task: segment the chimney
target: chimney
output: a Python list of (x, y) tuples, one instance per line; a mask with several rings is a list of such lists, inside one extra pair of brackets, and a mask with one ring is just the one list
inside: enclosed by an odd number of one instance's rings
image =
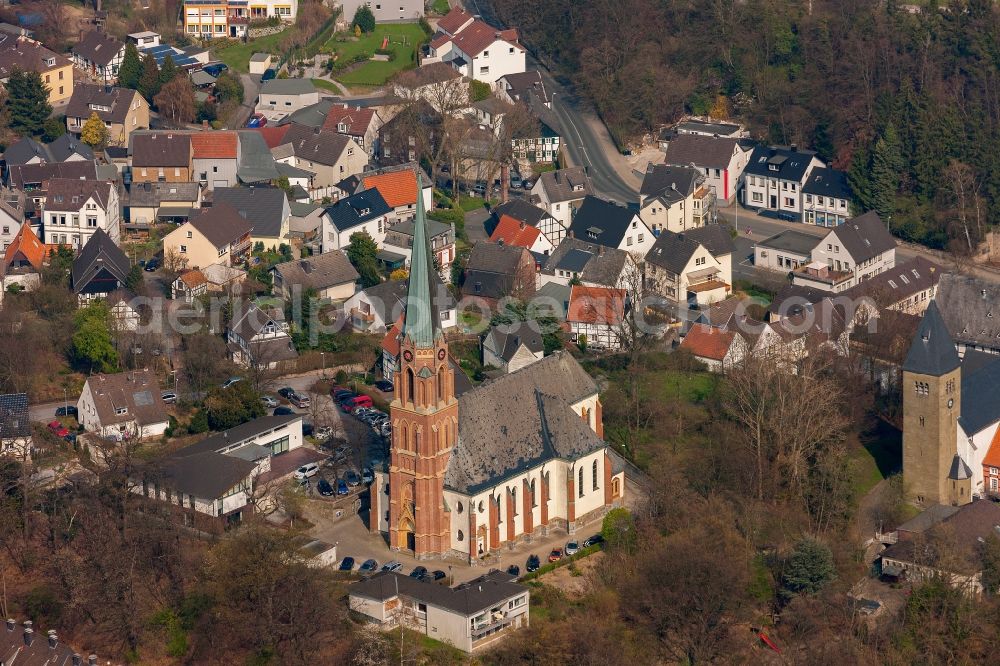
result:
[(524, 229), (526, 225), (524, 221), (522, 220), (520, 221), (519, 222), (519, 229), (522, 230)]
[(982, 289), (981, 292), (981, 296), (984, 301), (987, 297), (987, 291), (986, 289)]
[(505, 245), (504, 238), (503, 240), (502, 238), (498, 240), (497, 244), (502, 247)]
[(603, 256), (605, 248), (603, 245), (599, 245), (598, 248), (598, 254), (599, 256)]
[(209, 125), (207, 120), (203, 120), (202, 123), (202, 129), (207, 131), (209, 129)]
[(13, 619), (9, 618), (6, 620), (6, 624), (7, 630), (13, 632), (16, 627), (16, 621)]

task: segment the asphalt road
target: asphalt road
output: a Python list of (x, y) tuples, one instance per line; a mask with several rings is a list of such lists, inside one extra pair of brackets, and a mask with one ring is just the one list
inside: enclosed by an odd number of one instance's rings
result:
[(227, 129), (238, 129), (245, 126), (255, 106), (260, 86), (260, 75), (240, 74), (240, 79), (244, 88), (244, 93), (243, 104), (235, 110), (225, 125)]

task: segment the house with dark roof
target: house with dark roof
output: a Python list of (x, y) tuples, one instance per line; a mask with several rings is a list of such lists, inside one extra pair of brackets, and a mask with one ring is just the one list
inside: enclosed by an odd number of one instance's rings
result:
[(15, 69), (37, 72), (48, 90), (48, 101), (51, 106), (58, 107), (65, 103), (73, 94), (74, 86), (73, 65), (71, 60), (63, 55), (54, 52), (39, 42), (26, 36), (0, 32), (0, 83), (6, 84), (11, 74)]
[(328, 299), (334, 301), (343, 301), (351, 297), (355, 292), (359, 274), (342, 250), (333, 251), (305, 258), (277, 264), (272, 269), (274, 291), (287, 300), (297, 291), (304, 296), (307, 290), (315, 290), (317, 298)]
[(916, 315), (922, 315), (930, 301), (935, 299), (938, 285), (944, 273), (944, 268), (921, 255), (917, 255), (911, 260), (888, 269), (876, 276), (866, 279), (843, 293), (849, 298), (869, 297), (879, 309), (889, 309)]
[(520, 102), (527, 103), (534, 101), (541, 104), (547, 108), (551, 108), (551, 94), (538, 70), (528, 71), (508, 74), (497, 80), (498, 92), (510, 103)]
[(119, 68), (124, 57), (125, 43), (106, 33), (101, 30), (92, 30), (84, 35), (79, 42), (72, 47), (71, 51), (74, 64), (86, 73), (88, 77), (101, 83), (109, 85), (117, 81)]
[(525, 71), (525, 49), (519, 42), (517, 29), (498, 29), (477, 18), (469, 19), (469, 14), (456, 6), (439, 22), (436, 32), (422, 50), (420, 58), (421, 65), (439, 62), (446, 62), (462, 75), (493, 85), (504, 76)]
[(635, 211), (626, 206), (592, 196), (587, 196), (574, 216), (568, 232), (571, 237), (644, 256), (653, 245), (656, 239), (650, 228)]
[(675, 302), (695, 306), (706, 306), (723, 300), (729, 296), (732, 288), (732, 263), (733, 241), (725, 225), (711, 224), (706, 226), (679, 233), (663, 231), (645, 257), (644, 278), (646, 289)]
[(25, 193), (26, 198), (39, 209), (45, 195), (49, 181), (54, 178), (65, 178), (99, 180), (96, 161), (72, 161), (61, 163), (38, 163), (21, 165), (7, 166), (8, 185)]
[(41, 216), (44, 227), (44, 243), (52, 245), (66, 245), (78, 250), (86, 245), (97, 230), (103, 230), (116, 244), (121, 238), (121, 206), (117, 184), (113, 181), (68, 179), (51, 179), (41, 206)]
[[(378, 254), (379, 260), (389, 269), (409, 266), (412, 256), (412, 250), (414, 239), (414, 221), (411, 219), (395, 223), (386, 229), (382, 249)], [(426, 220), (426, 228), (433, 258), (439, 268), (439, 275), (444, 282), (451, 282), (451, 268), (456, 256), (456, 239), (454, 226), (433, 220)]]
[(402, 625), (436, 640), (444, 642), (466, 653), (473, 653), (494, 644), (512, 632), (529, 626), (529, 588), (514, 581), (513, 576), (496, 570), (454, 588), (438, 585), (429, 585), (397, 572), (381, 571), (348, 587), (349, 608), (384, 629)]
[(136, 130), (143, 130), (149, 128), (149, 103), (135, 90), (107, 85), (96, 85), (81, 83), (76, 86), (66, 110), (67, 131), (78, 137), (86, 121), (95, 113), (103, 121), (108, 131), (109, 145), (119, 147), (128, 146), (131, 133)]
[(705, 176), (699, 169), (688, 166), (654, 165), (650, 163), (644, 176), (640, 191), (640, 216), (655, 234), (664, 229), (678, 233), (716, 222), (716, 208), (714, 191), (707, 184)]
[[(19, 232), (22, 224), (28, 216), (28, 212), (26, 208), (27, 198), (24, 192), (19, 189), (0, 186), (0, 252), (4, 251), (13, 241), (15, 237)], [(33, 220), (33, 225), (37, 227), (37, 222)]]
[(350, 243), (350, 237), (356, 233), (367, 233), (379, 246), (383, 243), (389, 223), (388, 217), (393, 210), (387, 203), (378, 189), (370, 188), (340, 200), (326, 207), (322, 223), (322, 247), (324, 252), (345, 249)]
[(263, 243), (265, 248), (276, 249), (281, 244), (286, 242), (291, 214), (290, 205), (284, 191), (280, 188), (268, 186), (253, 186), (249, 187), (219, 187), (214, 191), (213, 205), (223, 204), (233, 207), (251, 226), (252, 244)]
[(483, 365), (493, 367), (509, 373), (542, 359), (544, 355), (544, 345), (541, 325), (535, 321), (520, 321), (510, 324), (501, 324), (488, 329), (481, 342)]
[(72, 287), (81, 304), (97, 298), (105, 298), (110, 294), (123, 288), (131, 269), (131, 263), (125, 254), (103, 229), (97, 228), (72, 264), (71, 273)]
[(319, 102), (319, 92), (309, 79), (288, 78), (284, 79), (275, 78), (264, 82), (261, 86), (254, 111), (258, 114), (262, 115), (270, 122), (277, 122), (296, 111)]
[[(405, 309), (408, 287), (408, 279), (389, 280), (357, 292), (343, 304), (344, 317), (355, 331), (380, 334), (389, 330)], [(433, 281), (431, 298), (442, 326), (446, 331), (457, 325), (456, 301), (439, 276)]]
[(960, 354), (973, 350), (1000, 355), (1000, 287), (997, 283), (970, 276), (949, 273), (940, 277), (935, 300), (949, 332)]
[(586, 198), (596, 192), (590, 179), (583, 167), (571, 167), (548, 172), (543, 172), (538, 178), (530, 191), (533, 198), (537, 197), (537, 205), (544, 209), (558, 221), (563, 227), (568, 229), (574, 216)]
[(794, 144), (790, 146), (757, 146), (751, 155), (742, 175), (742, 205), (792, 221), (799, 221), (802, 216), (802, 201), (803, 189), (808, 181), (813, 169), (826, 167), (814, 151), (801, 149)]
[(14, 393), (10, 394), (0, 394), (0, 456), (9, 456), (21, 460), (29, 460), (33, 449), (32, 437), (32, 430), (28, 405), (28, 397), (26, 393)]
[(168, 131), (149, 131), (130, 134), (131, 171), (133, 183), (156, 182), (192, 182), (192, 150), (191, 133)]
[(167, 428), (169, 420), (155, 372), (144, 369), (112, 374), (99, 374), (88, 377), (77, 403), (78, 419), (84, 429), (101, 437), (117, 441), (152, 438), (162, 436)]
[(575, 238), (565, 238), (548, 257), (540, 271), (540, 280), (543, 286), (550, 284), (566, 286), (573, 282), (588, 286), (600, 286), (626, 288), (637, 283), (638, 267), (636, 261), (630, 253)]
[(169, 182), (145, 182), (131, 184), (125, 203), (127, 221), (124, 226), (126, 232), (148, 232), (152, 225), (159, 221), (165, 221), (175, 223), (183, 223), (200, 210), (202, 203), (202, 189), (199, 183)]
[[(841, 291), (878, 275), (894, 267), (897, 242), (888, 231), (884, 222), (875, 211), (869, 211), (830, 230), (816, 245), (811, 254), (811, 263), (826, 267), (832, 272), (845, 274), (847, 279), (832, 284), (828, 291)], [(806, 267), (800, 267), (793, 276), (793, 283), (806, 283), (810, 279), (805, 274)]]
[(252, 244), (251, 238), (252, 228), (248, 220), (242, 216), (238, 210), (226, 203), (217, 203), (210, 208), (202, 209), (195, 215), (172, 231), (163, 239), (164, 257), (169, 257), (184, 264), (186, 268), (203, 268), (213, 264), (235, 265), (243, 261), (251, 250)]
[(347, 104), (332, 104), (321, 127), (325, 130), (332, 131), (349, 136), (360, 146), (370, 154), (374, 155), (376, 140), (383, 121), (376, 108), (372, 107), (351, 106)]
[(853, 195), (845, 172), (825, 167), (813, 169), (802, 189), (803, 199), (802, 222), (823, 227), (833, 227), (844, 223), (850, 216), (849, 208)]
[(95, 159), (93, 151), (90, 146), (82, 143), (75, 136), (64, 134), (48, 144), (42, 144), (28, 137), (22, 138), (10, 145), (2, 156), (8, 168), (19, 165), (57, 163), (77, 161), (91, 161)]
[(474, 246), (467, 261), (462, 291), (465, 296), (483, 300), (486, 304), (495, 305), (501, 299), (509, 296), (524, 300), (529, 299), (535, 291), (536, 260), (526, 248), (482, 241)]
[(778, 271), (786, 273), (811, 262), (813, 250), (821, 239), (814, 234), (792, 229), (786, 229), (754, 244), (754, 263), (755, 267)]
[(289, 332), (289, 326), (280, 307), (261, 306), (251, 301), (234, 312), (232, 320), (227, 329), (226, 337), (231, 358), (234, 363), (243, 367), (253, 367), (269, 370), (282, 369), (289, 370), (293, 368), (298, 354)]
[(368, 153), (349, 136), (333, 131), (292, 123), (281, 139), (278, 145), (270, 150), (275, 161), (283, 162), (315, 173), (314, 185), (316, 189), (310, 193), (316, 200), (326, 196), (337, 196), (336, 186), (343, 178), (363, 172), (369, 159)]
[(566, 228), (545, 209), (530, 203), (522, 198), (515, 197), (506, 202), (498, 204), (491, 209), (491, 215), (485, 223), (486, 232), (492, 235), (501, 217), (505, 216), (539, 229), (545, 236), (553, 248), (557, 247), (566, 236)]
[(705, 176), (705, 184), (714, 191), (715, 197), (728, 205), (735, 200), (737, 186), (750, 157), (752, 149), (744, 140), (734, 136), (720, 136), (697, 133), (682, 132), (671, 138), (666, 148), (665, 165), (685, 166), (697, 169)]
[[(82, 666), (85, 662), (82, 656), (70, 645), (62, 642), (55, 629), (44, 631), (30, 620), (25, 620), (22, 625), (12, 618), (8, 618), (0, 628), (0, 664), (9, 665)], [(97, 655), (90, 655), (86, 663), (97, 664)]]

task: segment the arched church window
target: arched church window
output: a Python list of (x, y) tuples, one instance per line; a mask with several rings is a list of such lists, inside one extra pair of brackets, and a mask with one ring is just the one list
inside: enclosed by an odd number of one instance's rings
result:
[(407, 368), (405, 381), (406, 397), (408, 402), (412, 403), (414, 400), (414, 392), (415, 388), (414, 385), (415, 377), (412, 368)]
[(584, 485), (583, 487), (584, 479), (584, 470), (582, 466), (578, 469), (578, 496), (583, 498), (584, 492)]
[(598, 490), (598, 463), (596, 459), (592, 466), (592, 478), (593, 490)]
[(457, 540), (460, 542), (464, 541), (464, 533), (462, 530), (458, 530), (457, 536)]
[(464, 507), (463, 502), (459, 501), (456, 508), (458, 514), (459, 514), (463, 513)]

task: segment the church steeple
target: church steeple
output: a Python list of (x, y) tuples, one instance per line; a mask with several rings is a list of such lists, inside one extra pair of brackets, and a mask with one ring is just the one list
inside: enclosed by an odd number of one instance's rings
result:
[(417, 175), (417, 199), (407, 301), (402, 333), (417, 348), (432, 348), (437, 340), (443, 336), (438, 313), (433, 301), (434, 286), (433, 275), (433, 262), (431, 258), (430, 244), (427, 238), (425, 213), (423, 199), (422, 175)]

